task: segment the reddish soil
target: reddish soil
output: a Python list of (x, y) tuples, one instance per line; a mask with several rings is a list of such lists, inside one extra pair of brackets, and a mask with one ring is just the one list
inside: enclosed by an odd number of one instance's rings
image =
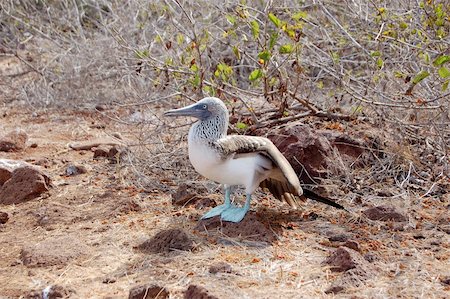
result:
[[(1, 128), (4, 133), (20, 128), (29, 136), (25, 148), (0, 153), (0, 158), (26, 161), (45, 171), (51, 180), (48, 190), (27, 201), (17, 203), (10, 201), (0, 206), (0, 298), (41, 298), (45, 293), (50, 297), (91, 298), (138, 298), (151, 293), (163, 298), (323, 298), (338, 296), (353, 298), (446, 298), (450, 292), (448, 195), (420, 198), (412, 195), (401, 202), (397, 197), (355, 201), (348, 198), (343, 202), (353, 212), (349, 213), (307, 202), (303, 211), (292, 211), (272, 198), (256, 195), (250, 212), (240, 224), (224, 223), (216, 218), (200, 221), (200, 214), (222, 200), (222, 195), (202, 189), (193, 197), (190, 185), (179, 191), (173, 184), (147, 192), (134, 186), (130, 170), (121, 165), (112, 144), (92, 150), (82, 142), (109, 138), (105, 132), (125, 132), (121, 125), (92, 110), (51, 109), (35, 111), (32, 107), (12, 102), (1, 107)], [(166, 175), (161, 173), (153, 180), (162, 182)], [(76, 141), (82, 148), (73, 149)], [(369, 193), (361, 197), (374, 198)]]

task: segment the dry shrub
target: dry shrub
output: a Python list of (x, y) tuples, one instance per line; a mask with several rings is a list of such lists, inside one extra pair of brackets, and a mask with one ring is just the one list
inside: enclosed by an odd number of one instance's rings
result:
[[(233, 109), (233, 130), (245, 131), (261, 125), (275, 126), (307, 117), (324, 120), (333, 119), (344, 123), (353, 120), (367, 123), (384, 132), (385, 154), (362, 172), (350, 168), (351, 176), (360, 178), (360, 182), (375, 181), (390, 181), (405, 189), (413, 175), (424, 188), (431, 182), (438, 183), (448, 174), (449, 116), (449, 8), (444, 1), (424, 1), (419, 4), (408, 1), (304, 1), (263, 1), (244, 4), (240, 1), (126, 1), (10, 1), (1, 3), (2, 56), (15, 57), (26, 63), (35, 78), (15, 87), (19, 98), (36, 108), (60, 106), (89, 107), (101, 103), (130, 110), (130, 117), (120, 120), (134, 128), (136, 141), (131, 159), (141, 184), (149, 184), (147, 178), (164, 172), (180, 177), (191, 174), (185, 158), (182, 128), (168, 127), (159, 109), (182, 105), (207, 95), (221, 96)], [(24, 49), (34, 53), (30, 62), (22, 56)]]

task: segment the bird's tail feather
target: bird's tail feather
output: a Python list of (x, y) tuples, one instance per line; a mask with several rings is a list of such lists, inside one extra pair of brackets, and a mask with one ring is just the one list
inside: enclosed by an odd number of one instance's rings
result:
[(310, 190), (303, 188), (303, 195), (308, 198), (325, 204), (332, 206), (338, 209), (342, 209), (347, 211), (343, 206), (333, 201), (314, 192)]

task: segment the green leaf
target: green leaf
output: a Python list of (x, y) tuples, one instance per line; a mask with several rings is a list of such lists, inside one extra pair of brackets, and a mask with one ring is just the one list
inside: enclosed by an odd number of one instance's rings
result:
[(178, 34), (177, 37), (177, 41), (178, 45), (182, 45), (185, 39), (184, 35), (182, 34)]
[(382, 59), (382, 58), (379, 57), (376, 62), (377, 66), (381, 69), (383, 67), (384, 63)]
[(442, 86), (442, 91), (446, 91), (448, 88), (450, 81), (450, 80), (448, 80), (444, 82)]
[(406, 76), (400, 71), (394, 71), (394, 76), (397, 78), (403, 78)]
[(252, 34), (255, 39), (258, 38), (260, 30), (259, 23), (255, 20), (254, 20), (250, 22)]
[(450, 70), (443, 66), (440, 69), (439, 67), (438, 73), (440, 77), (445, 79), (446, 78), (450, 77)]
[(190, 68), (193, 72), (197, 72), (199, 69), (197, 65), (198, 64), (193, 63), (195, 64), (192, 64)]
[(252, 71), (249, 76), (249, 80), (253, 82), (254, 81), (262, 77), (263, 75), (263, 73), (261, 69), (257, 69), (253, 71)]
[(269, 48), (272, 49), (273, 49), (273, 48), (276, 43), (278, 39), (279, 34), (275, 32), (271, 34), (269, 42)]
[(430, 75), (428, 71), (421, 71), (413, 78), (412, 82), (415, 84), (419, 83), (421, 81)]
[(263, 51), (258, 54), (258, 58), (262, 59), (265, 63), (269, 61), (271, 56), (271, 55), (269, 51)]
[(142, 59), (149, 57), (149, 52), (148, 50), (144, 50), (140, 51), (139, 50), (135, 52), (137, 58)]
[(273, 24), (278, 28), (281, 28), (282, 24), (282, 21), (278, 18), (272, 13), (270, 13), (269, 12), (268, 17)]
[(244, 123), (241, 122), (237, 122), (235, 125), (237, 129), (244, 130), (248, 128), (248, 125)]
[(298, 12), (293, 15), (292, 14), (292, 19), (296, 20), (294, 21), (299, 21), (301, 19), (306, 19), (308, 15), (308, 13), (304, 11), (300, 11)]
[(279, 50), (279, 53), (282, 54), (288, 54), (293, 52), (294, 48), (292, 44), (286, 44), (282, 46), (281, 46)]
[(334, 63), (339, 63), (340, 57), (338, 52), (331, 52), (331, 57)]
[(449, 61), (450, 61), (450, 56), (446, 55), (442, 55), (440, 56), (433, 61), (433, 65), (435, 66), (439, 66)]
[(370, 55), (373, 57), (377, 57), (381, 56), (381, 52), (379, 51), (372, 51)]
[(237, 24), (236, 23), (236, 20), (234, 16), (230, 15), (227, 15), (226, 18), (229, 23), (233, 25)]
[(238, 47), (234, 46), (233, 47), (233, 52), (238, 60), (242, 59), (241, 58), (241, 55)]

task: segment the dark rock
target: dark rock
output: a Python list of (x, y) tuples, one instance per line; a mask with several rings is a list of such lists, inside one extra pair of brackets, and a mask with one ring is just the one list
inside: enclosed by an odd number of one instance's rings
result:
[(450, 284), (450, 276), (443, 276), (445, 277), (441, 277), (440, 282), (444, 285), (445, 285), (449, 286)]
[(220, 262), (210, 266), (209, 271), (209, 273), (213, 274), (222, 273), (232, 273), (232, 267), (228, 264), (224, 262)]
[(102, 283), (107, 284), (112, 284), (116, 282), (116, 279), (114, 278), (108, 278), (110, 277), (103, 279)]
[(344, 287), (340, 286), (332, 286), (330, 287), (326, 290), (325, 291), (326, 294), (336, 294), (344, 290)]
[(166, 288), (159, 286), (155, 284), (150, 284), (152, 285), (142, 285), (136, 286), (130, 289), (128, 299), (151, 299), (155, 298), (162, 299), (167, 298), (169, 297), (169, 293), (166, 289)]
[(152, 238), (144, 242), (135, 248), (145, 253), (166, 253), (177, 250), (186, 251), (190, 251), (193, 247), (193, 242), (189, 236), (186, 232), (180, 229), (167, 229), (159, 232)]
[(179, 206), (189, 206), (194, 205), (196, 209), (201, 209), (207, 207), (214, 207), (218, 204), (211, 198), (202, 196), (203, 194), (207, 193), (207, 189), (203, 187), (195, 185), (189, 184), (181, 184), (176, 191), (176, 192), (171, 194), (172, 198), (172, 204)]
[(32, 165), (23, 161), (17, 160), (4, 159), (0, 159), (0, 186), (4, 184), (5, 182), (11, 178), (12, 174), (12, 172), (16, 169), (27, 166), (32, 167)]
[(9, 219), (9, 215), (5, 212), (0, 212), (0, 224), (5, 224)]
[(186, 299), (217, 299), (219, 298), (215, 296), (210, 294), (208, 290), (203, 287), (195, 285), (190, 285), (186, 291), (185, 290), (184, 297)]
[(352, 258), (351, 254), (345, 249), (341, 247), (340, 247), (330, 256), (325, 260), (325, 264), (331, 265), (330, 266), (330, 270), (333, 272), (344, 272), (348, 270), (352, 269), (356, 267), (356, 264)]
[(363, 212), (364, 215), (371, 220), (388, 221), (398, 222), (402, 222), (407, 221), (407, 218), (403, 215), (397, 212), (394, 208), (385, 206), (376, 206), (378, 207), (373, 207), (368, 209), (364, 211)]
[(30, 200), (37, 197), (43, 192), (48, 191), (50, 180), (48, 176), (40, 171), (36, 167), (27, 167), (16, 168), (12, 173), (11, 178), (4, 183), (0, 189), (0, 204), (15, 204)]
[(28, 136), (25, 131), (19, 129), (11, 132), (7, 134), (0, 138), (0, 151), (8, 152), (11, 151), (19, 151), (25, 148), (27, 140), (28, 140)]
[(368, 253), (367, 253), (363, 256), (364, 258), (367, 262), (372, 263), (377, 260), (377, 258), (374, 254)]
[(69, 176), (73, 176), (86, 173), (87, 171), (86, 167), (82, 165), (75, 165), (71, 164), (66, 168), (65, 175)]
[(349, 238), (349, 236), (345, 234), (334, 234), (328, 237), (329, 241), (334, 242), (344, 242), (348, 240)]
[(237, 223), (229, 222), (222, 222), (219, 216), (213, 217), (208, 219), (200, 220), (196, 226), (195, 230), (200, 232), (204, 232), (205, 230), (210, 231), (215, 229), (220, 230), (221, 235), (225, 235), (229, 237), (239, 238), (243, 238), (247, 240), (256, 241), (268, 242), (270, 243), (276, 240), (276, 236), (273, 231), (266, 227), (258, 218), (255, 213), (249, 212), (241, 222)]
[(359, 244), (355, 241), (351, 240), (347, 240), (342, 246), (344, 246), (348, 248), (352, 249), (356, 251), (360, 251)]
[(38, 146), (38, 144), (36, 143), (32, 143), (30, 146), (30, 148), (37, 148)]
[(93, 158), (96, 159), (102, 158), (106, 158), (112, 163), (116, 163), (122, 159), (126, 151), (125, 148), (120, 147), (117, 145), (110, 145), (112, 146), (104, 145), (98, 145), (100, 146), (93, 148), (94, 153)]
[(194, 201), (198, 199), (197, 194), (194, 193), (187, 184), (181, 184), (176, 191), (176, 192), (171, 195), (172, 197), (172, 203), (173, 205), (184, 206), (190, 202), (190, 201)]
[(300, 174), (300, 180), (306, 183), (312, 183), (311, 177), (324, 177), (327, 173), (328, 164), (327, 163), (327, 157), (331, 157), (332, 153), (332, 147), (329, 141), (324, 137), (313, 132), (311, 128), (305, 125), (296, 125), (290, 126), (271, 132), (268, 136), (284, 155), (290, 163), (297, 174)]
[(96, 147), (93, 149), (94, 155), (93, 153), (93, 158), (95, 159), (102, 158), (100, 157), (106, 158), (108, 157), (109, 149), (107, 146), (98, 146), (100, 147)]
[(0, 166), (0, 186), (2, 186), (6, 181), (10, 179), (12, 175), (12, 171), (6, 170), (8, 169), (2, 168)]
[(96, 110), (98, 111), (102, 111), (106, 110), (106, 106), (102, 104), (97, 104), (95, 107)]

